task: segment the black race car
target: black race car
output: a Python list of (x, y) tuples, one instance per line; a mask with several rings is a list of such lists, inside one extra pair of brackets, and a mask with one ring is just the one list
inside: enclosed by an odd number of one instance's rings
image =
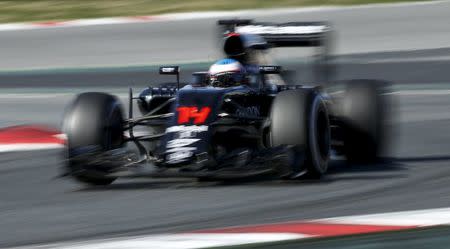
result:
[[(89, 92), (78, 95), (66, 111), (63, 123), (63, 131), (67, 136), (67, 154), (66, 175), (72, 176), (80, 182), (96, 185), (111, 184), (117, 177), (191, 177), (201, 179), (226, 179), (271, 174), (287, 179), (308, 178), (317, 178), (326, 173), (331, 153), (343, 155), (350, 161), (371, 161), (376, 159), (380, 151), (384, 135), (383, 123), (386, 107), (380, 92), (385, 83), (374, 80), (353, 80), (345, 82), (343, 90), (330, 95), (325, 91), (331, 84), (329, 55), (331, 27), (322, 22), (273, 24), (269, 23), (257, 23), (250, 20), (220, 20), (219, 25), (225, 55), (253, 69), (252, 80), (247, 84), (219, 87), (211, 85), (208, 73), (194, 73), (194, 81), (189, 84), (179, 84), (179, 66), (160, 67), (160, 73), (176, 75), (177, 83), (144, 89), (136, 98), (130, 88), (128, 117), (124, 116), (122, 106), (118, 98), (107, 93)], [(321, 83), (311, 86), (286, 83), (281, 66), (266, 65), (267, 61), (260, 55), (272, 47), (290, 47), (294, 46), (318, 48), (315, 58), (315, 72)], [(143, 116), (133, 117), (133, 104), (136, 100)], [(146, 128), (137, 132), (137, 126)]]

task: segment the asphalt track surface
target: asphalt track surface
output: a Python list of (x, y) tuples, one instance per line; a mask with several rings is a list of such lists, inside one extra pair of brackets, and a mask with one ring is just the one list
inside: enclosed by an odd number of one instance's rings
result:
[[(389, 161), (375, 165), (358, 165), (348, 166), (341, 162), (335, 162), (328, 175), (320, 181), (304, 182), (283, 182), (268, 179), (231, 183), (200, 183), (182, 180), (157, 181), (152, 179), (120, 180), (108, 187), (88, 188), (79, 185), (68, 179), (57, 179), (58, 170), (62, 163), (62, 151), (46, 151), (3, 154), (1, 158), (0, 179), (2, 186), (0, 190), (0, 247), (24, 244), (141, 234), (189, 231), (198, 229), (237, 225), (316, 218), (440, 207), (448, 207), (450, 203), (448, 194), (450, 183), (450, 132), (449, 95), (435, 91), (435, 95), (398, 95), (397, 105), (392, 107), (396, 115), (390, 123), (395, 129), (390, 150), (385, 155)], [(2, 114), (1, 126), (29, 123), (39, 123), (54, 126), (59, 126), (64, 107), (70, 101), (73, 92), (89, 89), (67, 89), (67, 93), (3, 94), (0, 103)]]
[[(0, 247), (92, 238), (107, 238), (119, 236), (155, 233), (178, 232), (237, 225), (322, 218), (349, 215), (444, 207), (450, 206), (450, 132), (450, 97), (443, 91), (434, 90), (429, 96), (423, 92), (397, 95), (397, 104), (392, 107), (395, 115), (389, 124), (394, 128), (392, 144), (385, 154), (386, 162), (372, 165), (347, 165), (342, 162), (334, 162), (328, 175), (319, 181), (288, 182), (266, 179), (229, 183), (198, 183), (194, 181), (141, 179), (137, 180), (119, 180), (109, 187), (87, 188), (67, 179), (56, 178), (63, 159), (61, 151), (22, 152), (2, 154), (0, 158)], [(0, 74), (0, 83), (5, 85), (0, 98), (1, 126), (31, 123), (39, 123), (58, 127), (65, 107), (75, 93), (97, 87), (106, 89), (111, 81), (115, 88), (114, 92), (126, 91), (127, 72), (118, 71), (112, 77), (110, 72), (69, 72), (54, 74)], [(350, 76), (363, 68), (378, 78), (394, 79), (402, 84), (417, 83), (440, 83), (439, 88), (450, 89), (445, 83), (450, 81), (450, 74), (445, 68), (449, 62), (439, 57), (446, 56), (445, 50), (423, 50), (407, 53), (402, 52), (361, 54), (339, 57), (347, 68), (342, 77)], [(158, 81), (154, 73), (143, 73), (133, 81), (138, 88), (147, 85), (140, 80)], [(9, 89), (12, 79), (23, 83), (24, 89)], [(91, 83), (73, 88), (80, 81), (87, 78), (94, 79)], [(348, 58), (368, 60), (372, 63), (349, 62)], [(431, 67), (430, 63), (438, 63), (441, 67)], [(412, 88), (418, 84), (411, 84), (405, 87)]]
[[(397, 51), (380, 53), (362, 53), (337, 56), (332, 60), (334, 71), (333, 80), (341, 80), (361, 78), (382, 79), (398, 84), (413, 84), (426, 86), (430, 84), (444, 84), (450, 81), (450, 74), (446, 73), (450, 65), (450, 46), (446, 48), (418, 50), (411, 52), (401, 52)], [(34, 70), (26, 72), (0, 72), (0, 88), (19, 88), (14, 92), (20, 92), (20, 88), (24, 88), (23, 92), (30, 92), (43, 91), (38, 89), (33, 90), (36, 86), (54, 89), (50, 91), (64, 92), (64, 89), (73, 90), (85, 88), (121, 88), (132, 87), (138, 90), (151, 85), (157, 85), (162, 82), (173, 82), (175, 77), (158, 75), (157, 66), (133, 66), (122, 68), (82, 69), (54, 71), (42, 70)], [(287, 61), (279, 60), (280, 65), (289, 70), (295, 70), (297, 74), (293, 83), (300, 84), (307, 82), (315, 82), (315, 78), (310, 67), (295, 60)], [(181, 64), (181, 81), (188, 83), (191, 79), (191, 74), (196, 71), (207, 71), (210, 63), (203, 62), (192, 64)]]
[[(217, 17), (201, 19), (114, 25), (102, 25), (86, 27), (60, 28), (33, 30), (4, 31), (0, 33), (0, 53), (4, 59), (0, 61), (0, 70), (13, 70), (33, 68), (74, 67), (89, 67), (120, 65), (146, 65), (160, 62), (189, 61), (201, 61), (217, 59), (220, 55), (216, 49), (217, 33), (213, 32)], [(444, 48), (449, 46), (450, 34), (449, 17), (450, 1), (414, 4), (407, 6), (402, 5), (377, 7), (371, 6), (351, 8), (333, 8), (302, 11), (289, 9), (283, 13), (271, 11), (252, 13), (235, 13), (237, 18), (255, 18), (260, 21), (288, 22), (297, 21), (329, 20), (336, 29), (335, 39), (336, 41), (335, 54), (347, 54), (388, 51)]]

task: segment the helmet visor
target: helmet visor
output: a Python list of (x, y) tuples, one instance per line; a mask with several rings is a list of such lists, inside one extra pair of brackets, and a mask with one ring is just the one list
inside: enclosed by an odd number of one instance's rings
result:
[(245, 76), (243, 73), (237, 72), (226, 72), (224, 73), (220, 73), (212, 75), (210, 75), (210, 82), (212, 86), (219, 87), (228, 87), (240, 85), (244, 83)]

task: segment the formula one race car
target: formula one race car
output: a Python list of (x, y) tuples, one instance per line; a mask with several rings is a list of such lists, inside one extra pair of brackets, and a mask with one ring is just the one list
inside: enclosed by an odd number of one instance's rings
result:
[[(267, 23), (256, 23), (250, 20), (220, 20), (219, 24), (226, 58), (213, 65), (208, 72), (194, 73), (194, 82), (180, 86), (178, 66), (160, 67), (160, 73), (177, 76), (177, 83), (144, 89), (138, 97), (134, 97), (130, 88), (128, 118), (124, 118), (122, 106), (118, 98), (106, 93), (92, 92), (80, 94), (68, 108), (63, 121), (63, 131), (67, 136), (67, 156), (66, 173), (81, 182), (96, 185), (110, 184), (118, 177), (190, 177), (204, 180), (238, 178), (271, 173), (284, 179), (317, 178), (326, 173), (331, 152), (343, 155), (350, 161), (370, 161), (376, 159), (381, 148), (384, 132), (382, 125), (386, 108), (379, 92), (384, 82), (372, 80), (349, 80), (339, 97), (325, 93), (325, 85), (311, 86), (287, 84), (282, 77), (283, 70), (280, 66), (268, 65), (261, 54), (272, 47), (318, 47), (320, 52), (316, 59), (317, 72), (324, 84), (328, 84), (329, 60), (330, 26), (322, 22), (273, 24)], [(133, 103), (136, 100), (142, 116), (133, 118)], [(145, 127), (144, 133), (135, 131), (138, 126)]]

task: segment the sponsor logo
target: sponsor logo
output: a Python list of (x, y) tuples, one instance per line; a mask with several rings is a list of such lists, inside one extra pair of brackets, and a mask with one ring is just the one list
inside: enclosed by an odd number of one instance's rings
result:
[(162, 68), (162, 72), (168, 73), (175, 72), (175, 69), (173, 68)]
[(196, 137), (198, 133), (204, 132), (208, 131), (208, 126), (203, 126), (205, 125), (199, 126), (194, 125), (190, 126), (186, 126), (183, 125), (179, 126), (173, 126), (166, 129), (166, 134), (169, 133), (178, 133), (174, 136), (177, 138), (191, 138)]
[(201, 139), (183, 138), (177, 138), (179, 139), (175, 139), (168, 142), (166, 147), (168, 148), (172, 148), (183, 147), (190, 145), (200, 140)]
[(194, 147), (174, 147), (176, 148), (172, 148), (165, 151), (168, 153), (170, 153), (184, 151), (194, 151), (198, 148)]
[(237, 109), (236, 114), (236, 115), (241, 117), (244, 116), (259, 116), (260, 114), (259, 108), (255, 106), (251, 106), (253, 107), (248, 107)]
[(177, 66), (173, 66), (175, 67), (161, 67), (160, 69), (160, 73), (163, 74), (178, 74), (179, 72), (179, 67)]
[(203, 107), (199, 109), (198, 107), (178, 107), (177, 110), (178, 114), (178, 118), (177, 120), (178, 124), (184, 124), (189, 123), (192, 121), (196, 125), (205, 123), (206, 119), (207, 119), (211, 111), (211, 107)]
[(180, 151), (172, 153), (167, 155), (167, 163), (172, 164), (178, 163), (183, 161), (189, 158), (193, 155), (193, 152), (188, 150), (183, 150), (185, 151)]
[(197, 133), (204, 132), (208, 131), (208, 126), (203, 125), (199, 126), (194, 125), (190, 126), (181, 125), (179, 126), (173, 126), (166, 129), (166, 133), (186, 132)]
[(200, 140), (199, 138), (196, 138), (199, 133), (208, 131), (208, 126), (202, 125), (199, 126), (195, 125), (187, 125), (189, 126), (182, 125), (177, 126), (173, 126), (166, 129), (166, 134), (174, 133), (174, 139), (167, 142), (166, 149), (166, 153), (168, 153), (166, 157), (166, 163), (170, 164), (174, 164), (182, 162), (192, 157), (194, 153), (198, 148), (194, 146), (189, 146)]

